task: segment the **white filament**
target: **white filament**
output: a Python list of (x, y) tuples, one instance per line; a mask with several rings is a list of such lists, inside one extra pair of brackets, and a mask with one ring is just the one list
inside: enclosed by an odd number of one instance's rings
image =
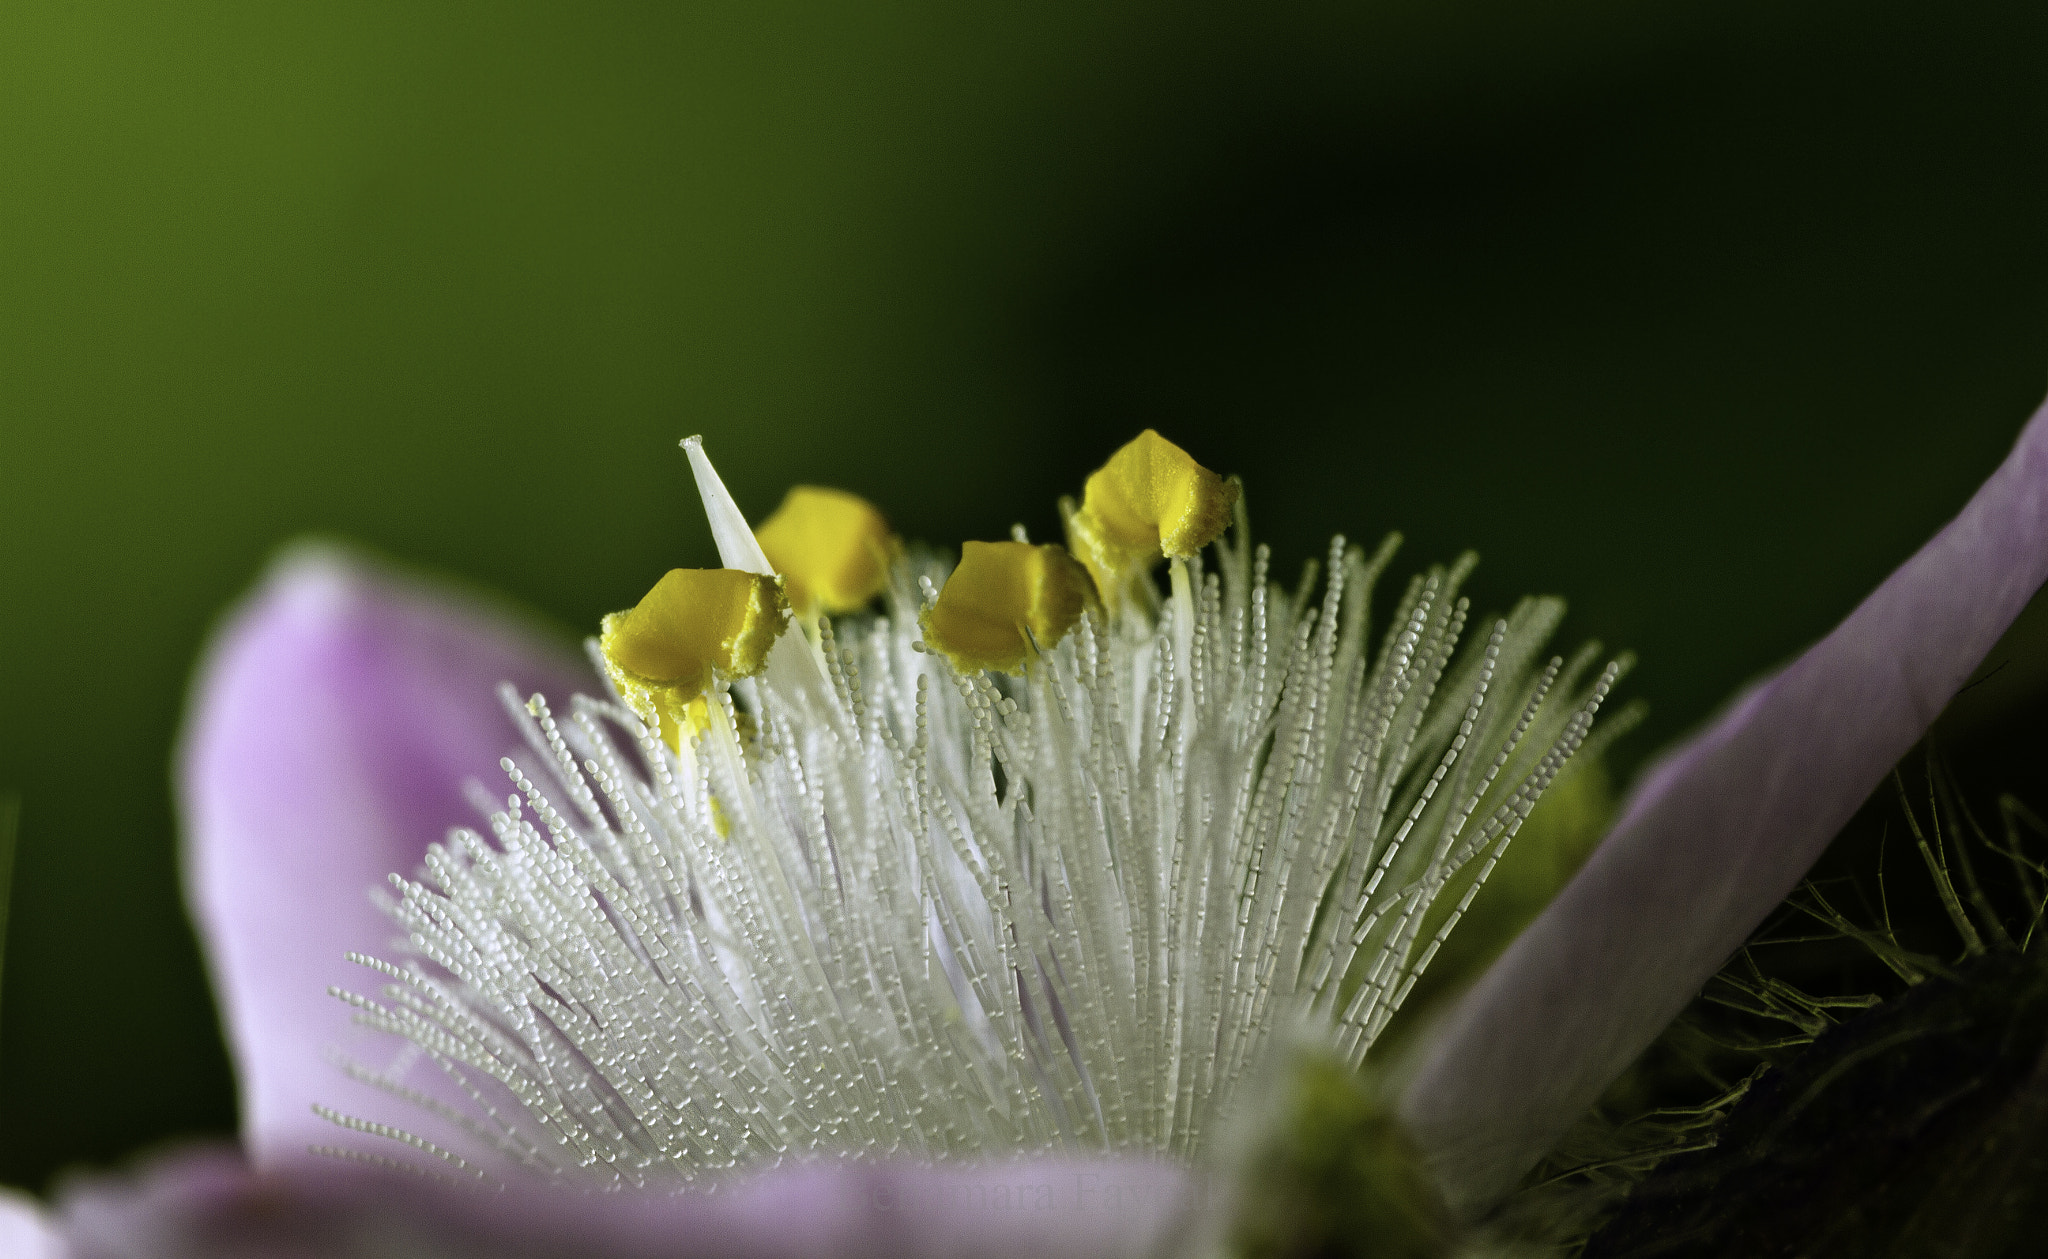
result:
[(1362, 1060), (1541, 793), (1582, 742), (1619, 666), (1587, 678), (1592, 658), (1535, 664), (1561, 605), (1527, 599), (1452, 666), (1469, 608), (1457, 593), (1471, 560), (1413, 579), (1375, 653), (1368, 651), (1368, 596), (1394, 545), (1368, 557), (1336, 540), (1318, 604), (1312, 579), (1291, 595), (1268, 584), (1265, 550), (1219, 543), (1215, 572), (1192, 561), (1172, 600), (1087, 621), (1017, 678), (959, 675), (916, 640), (920, 584), (944, 575), (925, 561), (899, 564), (886, 615), (823, 625), (826, 697), (790, 702), (771, 677), (718, 688), (709, 731), (678, 756), (618, 703), (577, 696), (563, 721), (539, 698), (508, 696), (533, 745), (489, 838), (464, 829), (430, 850), (425, 881), (398, 880), (394, 912), (415, 954), (403, 966), (357, 957), (388, 980), (380, 1000), (343, 993), (363, 1022), (404, 1036), (458, 1081), (471, 1104), (454, 1107), (357, 1067), (449, 1131), (443, 1141), (330, 1112), (344, 1128), (400, 1142), (455, 1175), (495, 1179), (507, 1163), (585, 1182), (657, 1186), (789, 1157), (865, 1153), (926, 1158), (1055, 1149), (1198, 1155), (1281, 1027), (1306, 1019), (1353, 1063)]

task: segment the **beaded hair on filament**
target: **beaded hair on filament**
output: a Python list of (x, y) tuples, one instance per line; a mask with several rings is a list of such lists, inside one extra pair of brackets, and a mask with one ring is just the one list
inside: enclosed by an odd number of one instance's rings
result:
[[(460, 829), (429, 850), (422, 879), (394, 877), (390, 911), (407, 939), (395, 962), (351, 955), (384, 980), (376, 995), (336, 994), (408, 1047), (393, 1067), (345, 1066), (393, 1095), (403, 1126), (322, 1110), (369, 1145), (321, 1151), (495, 1185), (526, 1171), (580, 1185), (662, 1187), (791, 1159), (864, 1155), (933, 1160), (1027, 1152), (1136, 1152), (1193, 1162), (1215, 1138), (1243, 1084), (1279, 1041), (1305, 1027), (1352, 1066), (1362, 1063), (1543, 792), (1580, 748), (1626, 661), (1545, 656), (1564, 609), (1557, 599), (1526, 598), (1503, 618), (1468, 628), (1470, 556), (1413, 578), (1378, 626), (1370, 602), (1398, 538), (1368, 553), (1339, 539), (1292, 591), (1269, 581), (1267, 550), (1249, 546), (1241, 507), (1234, 532), (1175, 566), (1170, 592), (1096, 605), (1056, 644), (1038, 643), (1020, 675), (962, 670), (923, 641), (920, 623), (948, 569), (922, 552), (893, 556), (881, 612), (818, 618), (779, 644), (815, 661), (815, 686), (783, 687), (775, 674), (712, 683), (699, 725), (674, 742), (617, 696), (504, 696), (528, 743), (484, 832)], [(404, 1082), (411, 1070), (446, 1074), (437, 1090)]]

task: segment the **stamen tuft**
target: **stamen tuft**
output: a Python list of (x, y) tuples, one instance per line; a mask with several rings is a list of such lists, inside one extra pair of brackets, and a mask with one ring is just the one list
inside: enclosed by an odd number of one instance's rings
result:
[[(409, 943), (403, 966), (352, 954), (379, 977), (376, 997), (335, 990), (361, 1024), (404, 1038), (409, 1053), (391, 1070), (346, 1069), (405, 1107), (403, 1122), (319, 1112), (422, 1174), (492, 1184), (524, 1171), (582, 1186), (667, 1186), (792, 1157), (875, 1155), (927, 1160), (1033, 1151), (1138, 1151), (1191, 1160), (1213, 1147), (1246, 1082), (1294, 1029), (1311, 1028), (1352, 1065), (1365, 1059), (1548, 786), (1580, 750), (1623, 664), (1544, 656), (1560, 606), (1527, 600), (1466, 648), (1468, 558), (1418, 576), (1376, 623), (1371, 602), (1394, 540), (1368, 554), (1339, 537), (1297, 590), (1271, 585), (1268, 552), (1247, 542), (1230, 484), (1149, 433), (1091, 480), (1075, 535), (1096, 537), (1088, 568), (1057, 546), (970, 542), (953, 573), (918, 555), (894, 558), (879, 614), (818, 621), (815, 638), (779, 634), (787, 614), (766, 563), (665, 578), (639, 609), (607, 619), (598, 654), (624, 703), (579, 697), (560, 722), (540, 697), (510, 699), (531, 750), (501, 762), (511, 789), (483, 832), (457, 831), (429, 850), (423, 879), (394, 878), (390, 910)], [(686, 443), (724, 552), (756, 545), (694, 438)], [(1172, 560), (1166, 594), (1140, 578), (1161, 555)], [(322, 1146), (331, 1157), (391, 1161)]]

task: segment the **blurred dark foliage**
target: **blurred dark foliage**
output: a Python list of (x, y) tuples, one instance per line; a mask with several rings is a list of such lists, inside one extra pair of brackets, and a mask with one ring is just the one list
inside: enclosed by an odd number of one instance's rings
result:
[(1737, 1254), (1765, 1259), (1935, 1259), (2023, 1259), (2040, 1253), (2042, 1225), (2048, 1218), (2048, 973), (2039, 958), (1996, 951), (1971, 960), (1950, 977), (1933, 977), (1868, 1013), (1829, 1030), (1782, 1069), (1764, 1074), (1717, 1130), (1718, 1145), (1673, 1157), (1637, 1187), (1616, 1218), (1591, 1239), (1585, 1259), (1704, 1259)]
[[(24, 795), (0, 1057), (0, 1180), (41, 1185), (54, 1168), (232, 1124), (231, 1082), (178, 896), (167, 757), (188, 671), (209, 623), (287, 535), (327, 529), (513, 593), (577, 632), (635, 599), (663, 568), (711, 558), (675, 439), (700, 430), (743, 506), (763, 513), (792, 480), (837, 483), (874, 498), (906, 534), (939, 542), (1055, 528), (1054, 502), (1119, 442), (1149, 423), (1247, 484), (1254, 525), (1289, 563), (1320, 551), (1329, 532), (1408, 531), (1410, 563), (1481, 549), (1480, 603), (1543, 589), (1575, 599), (1571, 629), (1641, 653), (1634, 689), (1656, 704), (1631, 756), (1684, 731), (1740, 682), (1814, 638), (1964, 500), (2040, 397), (2048, 352), (2048, 98), (2038, 88), (2048, 9), (2026, 0), (1674, 3), (1058, 4), (1015, 10), (765, 3), (723, 13), (659, 5), (16, 2), (0, 8), (0, 785)], [(2038, 757), (1998, 787), (2026, 794)]]
[[(1711, 1132), (1712, 1143), (1665, 1160), (1638, 1185), (1584, 1251), (1588, 1259), (1646, 1256), (1876, 1256), (2016, 1259), (2039, 1254), (2048, 1205), (2048, 933), (2041, 930), (2048, 905), (2048, 822), (2009, 792), (1978, 800), (1936, 742), (1871, 801), (1836, 843), (1788, 917), (1841, 928), (1848, 937), (1770, 928), (1718, 984), (1739, 986), (1735, 1006), (1864, 984), (1889, 998), (1860, 1014), (1846, 1001), (1829, 1010), (1812, 1004), (1811, 1043), (1764, 1050), (1772, 1064)], [(1734, 1059), (1724, 1017), (1717, 1045), (1702, 1036), (1710, 1022), (1692, 1013), (1694, 1059)], [(2001, 732), (2038, 764), (2044, 742)], [(2002, 758), (1988, 746), (1970, 760), (1976, 777)], [(1665, 1067), (1674, 1066), (1682, 1037), (1667, 1035)], [(1982, 745), (2000, 732), (1978, 729), (1963, 742)], [(1728, 1000), (1710, 984), (1707, 1000)]]

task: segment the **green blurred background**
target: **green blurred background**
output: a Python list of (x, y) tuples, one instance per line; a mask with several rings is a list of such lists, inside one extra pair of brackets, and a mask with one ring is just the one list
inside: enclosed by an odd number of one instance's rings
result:
[(1542, 589), (1574, 599), (1572, 633), (1638, 649), (1652, 713), (1620, 767), (1699, 720), (1737, 684), (1813, 638), (1956, 508), (1999, 457), (2048, 382), (2048, 8), (2036, 0), (1465, 3), (678, 5), (8, 0), (0, 16), (0, 780), (24, 797), (0, 1036), (0, 1181), (41, 1186), (55, 1169), (233, 1123), (230, 1078), (176, 884), (167, 760), (189, 666), (212, 619), (284, 537), (318, 528), (502, 588), (574, 628), (633, 601), (661, 569), (711, 558), (676, 439), (701, 430), (743, 507), (764, 514), (793, 479), (841, 484), (874, 498), (907, 534), (941, 542), (1055, 528), (1054, 500), (1137, 428), (1152, 424), (1246, 483), (1255, 525), (1293, 564), (1333, 532), (1408, 531), (1411, 563), (1480, 548), (1482, 603)]

